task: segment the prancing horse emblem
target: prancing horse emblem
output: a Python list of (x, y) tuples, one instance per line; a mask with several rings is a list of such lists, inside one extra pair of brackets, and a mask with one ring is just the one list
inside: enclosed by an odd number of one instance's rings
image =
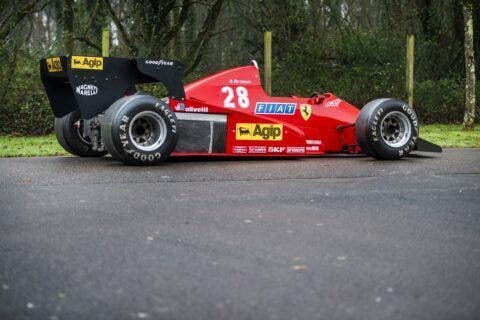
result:
[(310, 117), (312, 112), (312, 108), (311, 105), (307, 104), (301, 104), (300, 107), (300, 111), (301, 115), (305, 121), (309, 120)]

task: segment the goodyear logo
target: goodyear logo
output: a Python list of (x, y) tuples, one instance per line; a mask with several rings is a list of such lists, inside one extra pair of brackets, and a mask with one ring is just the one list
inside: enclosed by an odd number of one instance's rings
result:
[(103, 70), (103, 57), (98, 57), (76, 56), (72, 56), (71, 59), (71, 68), (74, 69), (78, 69), (97, 70)]
[(257, 140), (280, 141), (283, 139), (283, 125), (279, 124), (266, 124), (244, 123), (236, 123), (236, 140)]
[(294, 103), (284, 103), (264, 102), (257, 102), (254, 114), (266, 114), (289, 115), (293, 115), (295, 112), (296, 108), (296, 104)]
[(60, 57), (54, 57), (46, 59), (47, 69), (48, 67), (48, 72), (60, 72), (62, 71), (62, 67), (60, 59)]

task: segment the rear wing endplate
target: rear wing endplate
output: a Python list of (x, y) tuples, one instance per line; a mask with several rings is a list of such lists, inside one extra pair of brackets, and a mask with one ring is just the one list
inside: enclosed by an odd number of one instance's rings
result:
[(161, 60), (137, 58), (133, 59), (127, 58), (79, 56), (59, 56), (40, 60), (40, 70), (41, 78), (55, 117), (62, 117), (78, 109), (80, 110), (82, 118), (89, 119), (105, 111), (113, 102), (126, 95), (130, 95), (136, 92), (135, 84), (159, 82), (165, 85), (168, 91), (168, 96), (173, 99), (182, 100), (185, 96), (182, 80), (184, 67), (180, 62), (169, 60)]

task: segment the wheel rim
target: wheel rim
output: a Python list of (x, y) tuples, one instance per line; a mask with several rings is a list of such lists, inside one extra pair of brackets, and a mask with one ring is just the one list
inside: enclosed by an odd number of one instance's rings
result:
[(129, 134), (135, 147), (143, 151), (150, 151), (155, 150), (164, 143), (167, 135), (167, 127), (163, 118), (155, 112), (151, 111), (143, 111), (136, 115), (132, 120), (129, 127)]
[(383, 119), (381, 123), (381, 133), (383, 141), (389, 146), (395, 148), (400, 147), (407, 143), (411, 136), (411, 125), (408, 117), (404, 114), (398, 111), (394, 111), (387, 114)]

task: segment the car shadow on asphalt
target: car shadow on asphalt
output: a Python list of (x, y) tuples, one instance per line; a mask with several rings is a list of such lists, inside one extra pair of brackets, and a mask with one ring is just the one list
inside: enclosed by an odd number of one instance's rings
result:
[[(358, 159), (358, 161), (377, 162), (386, 163), (400, 161), (408, 161), (409, 158), (416, 159), (433, 159), (436, 157), (423, 154), (410, 154), (405, 158), (398, 160), (378, 160), (363, 154), (327, 154), (319, 156), (295, 157), (288, 156), (282, 157), (246, 157), (202, 156), (181, 156), (169, 157), (164, 163), (179, 163), (186, 162), (184, 163), (207, 162), (255, 162), (262, 161), (266, 162), (285, 161), (303, 161), (311, 159), (339, 159), (337, 160), (346, 159)], [(123, 166), (129, 166), (107, 155), (101, 159)]]

